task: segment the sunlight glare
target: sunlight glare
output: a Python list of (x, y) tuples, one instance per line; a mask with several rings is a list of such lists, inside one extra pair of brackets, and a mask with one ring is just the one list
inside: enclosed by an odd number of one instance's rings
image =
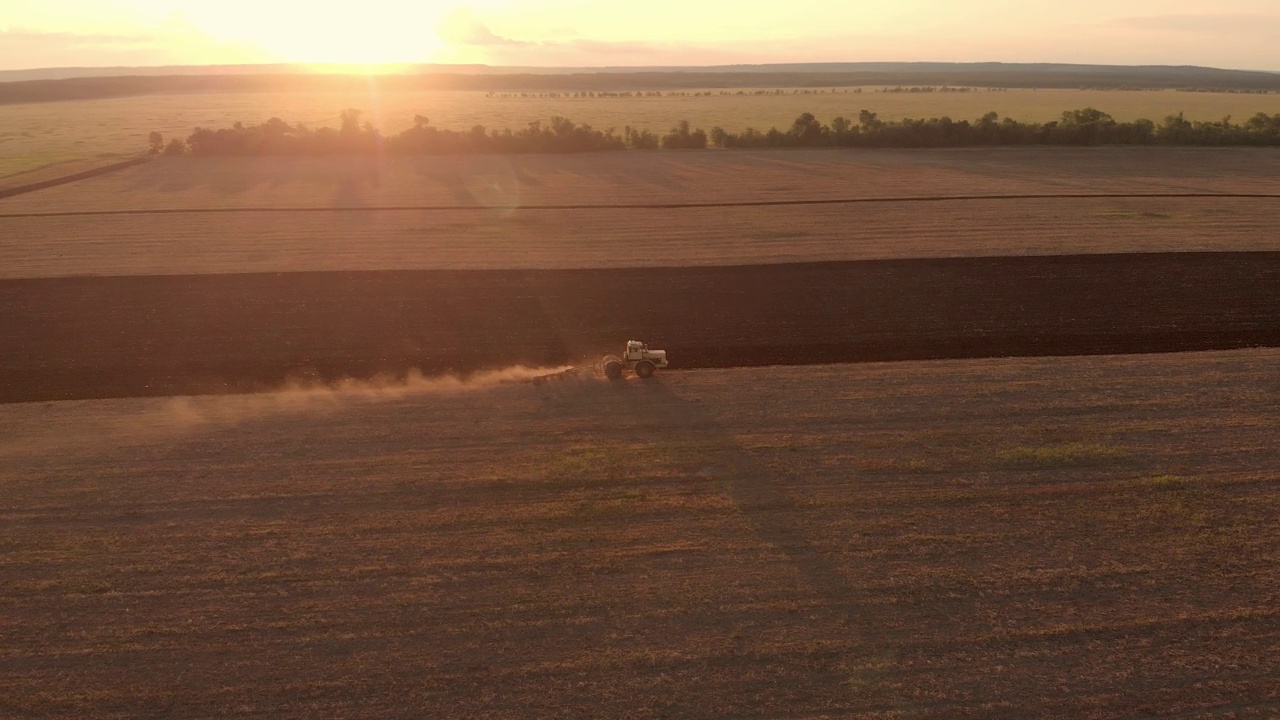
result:
[(251, 44), (260, 48), (280, 62), (325, 65), (349, 64), (370, 65), (431, 62), (445, 47), (436, 30), (442, 10), (434, 3), (406, 3), (393, 0), (368, 0), (353, 4), (304, 4), (293, 2), (254, 2), (238, 1), (210, 6), (189, 6), (180, 11), (181, 19), (219, 40)]

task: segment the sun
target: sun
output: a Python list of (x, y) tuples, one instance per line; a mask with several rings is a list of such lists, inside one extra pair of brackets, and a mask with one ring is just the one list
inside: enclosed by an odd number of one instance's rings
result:
[(255, 2), (251, 13), (235, 6), (244, 2), (222, 6), (204, 7), (188, 15), (189, 21), (207, 34), (219, 40), (254, 46), (276, 61), (297, 64), (332, 65), (380, 65), (431, 62), (447, 48), (437, 33), (440, 12), (428, 3), (403, 3), (386, 0), (366, 0), (361, 2), (328, 4), (316, 3), (305, 5), (288, 2)]

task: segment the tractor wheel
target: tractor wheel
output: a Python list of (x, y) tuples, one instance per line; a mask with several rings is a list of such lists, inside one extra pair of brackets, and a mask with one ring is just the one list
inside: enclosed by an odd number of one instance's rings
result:
[(648, 379), (655, 373), (655, 365), (649, 361), (642, 361), (636, 365), (635, 370), (638, 377)]
[(622, 378), (623, 368), (621, 362), (615, 361), (610, 361), (604, 365), (604, 370), (606, 377), (612, 380), (616, 380)]

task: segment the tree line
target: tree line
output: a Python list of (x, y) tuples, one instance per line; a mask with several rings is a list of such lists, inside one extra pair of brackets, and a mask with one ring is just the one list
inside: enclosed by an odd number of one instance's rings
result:
[(828, 127), (809, 113), (801, 114), (788, 129), (763, 132), (748, 129), (740, 133), (729, 133), (718, 127), (712, 130), (709, 142), (718, 147), (847, 147), (926, 148), (1023, 145), (1146, 145), (1211, 146), (1280, 146), (1280, 112), (1274, 116), (1259, 113), (1243, 123), (1233, 123), (1230, 117), (1210, 122), (1188, 120), (1181, 114), (1166, 117), (1162, 123), (1141, 119), (1130, 122), (1119, 122), (1105, 112), (1092, 108), (1063, 112), (1059, 119), (1045, 123), (1027, 123), (989, 113), (975, 121), (955, 121), (948, 117), (883, 121), (874, 112), (862, 111), (856, 121), (837, 116)]
[(1167, 117), (1159, 124), (1146, 119), (1122, 123), (1098, 109), (1065, 111), (1059, 119), (1045, 123), (1020, 122), (991, 112), (974, 121), (941, 118), (883, 121), (873, 112), (863, 110), (856, 119), (837, 117), (828, 125), (806, 112), (785, 129), (729, 131), (717, 126), (708, 132), (682, 121), (662, 136), (645, 129), (601, 130), (557, 116), (545, 124), (538, 120), (519, 130), (497, 130), (478, 125), (466, 131), (434, 127), (426, 116), (416, 116), (413, 126), (396, 135), (384, 135), (369, 123), (360, 123), (360, 110), (343, 111), (340, 127), (311, 129), (272, 118), (263, 124), (217, 129), (198, 128), (184, 140), (177, 138), (167, 141), (156, 131), (148, 136), (151, 154), (189, 154), (203, 156), (378, 154), (425, 155), (466, 154), (550, 154), (665, 149), (827, 147), (928, 148), (1026, 145), (1280, 146), (1280, 114), (1259, 113), (1241, 124), (1228, 118), (1209, 122), (1187, 120), (1182, 114)]

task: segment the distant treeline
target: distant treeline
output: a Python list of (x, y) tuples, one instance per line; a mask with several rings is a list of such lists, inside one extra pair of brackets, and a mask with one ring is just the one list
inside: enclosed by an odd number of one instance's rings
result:
[[(877, 88), (795, 88), (706, 90), (689, 92), (681, 90), (661, 91), (569, 91), (486, 93), (486, 98), (503, 100), (524, 99), (639, 99), (662, 98), (694, 98), (764, 96), (860, 94), (864, 93), (901, 94), (1008, 92), (1008, 88), (989, 88), (934, 86), (897, 86)], [(1270, 94), (1265, 91), (1222, 91), (1228, 93)]]
[(1228, 118), (1214, 122), (1189, 121), (1180, 114), (1158, 123), (1147, 120), (1120, 122), (1101, 110), (1088, 108), (1064, 112), (1059, 120), (1041, 124), (1020, 122), (991, 112), (975, 121), (942, 118), (881, 121), (875, 113), (863, 110), (855, 120), (837, 116), (828, 126), (809, 113), (802, 114), (785, 130), (774, 128), (764, 132), (749, 128), (736, 134), (717, 126), (708, 132), (682, 121), (664, 135), (632, 128), (600, 130), (558, 117), (545, 124), (536, 121), (519, 130), (490, 130), (478, 125), (466, 131), (436, 128), (421, 114), (411, 128), (387, 137), (369, 123), (360, 123), (360, 110), (343, 111), (339, 128), (312, 129), (273, 118), (260, 125), (235, 124), (232, 128), (214, 130), (198, 128), (185, 140), (174, 138), (166, 144), (161, 133), (150, 133), (150, 153), (215, 156), (371, 154), (430, 155), (459, 154), (547, 154), (668, 149), (826, 147), (923, 148), (1023, 145), (1170, 145), (1193, 146), (1280, 146), (1280, 115), (1260, 113), (1240, 124)]
[[(192, 69), (175, 68), (170, 75), (81, 77), (4, 82), (6, 78), (26, 75), (0, 72), (0, 104), (192, 93), (257, 93), (338, 92), (373, 95), (403, 91), (456, 90), (509, 93), (657, 91), (756, 88), (831, 88), (924, 86), (1087, 89), (1176, 89), (1280, 91), (1280, 73), (1185, 67), (1146, 67), (981, 63), (836, 63), (705, 68), (650, 68), (625, 71), (569, 69), (538, 73), (516, 68), (493, 69), (443, 66), (423, 67), (421, 72), (382, 75), (293, 73), (274, 66), (259, 74), (192, 74)], [(121, 67), (120, 72), (138, 72)]]
[(775, 129), (762, 133), (751, 129), (734, 134), (717, 127), (710, 132), (709, 141), (717, 147), (889, 147), (896, 148), (1016, 145), (1095, 145), (1280, 146), (1280, 112), (1273, 117), (1261, 112), (1240, 125), (1228, 118), (1213, 122), (1189, 121), (1182, 114), (1167, 117), (1160, 124), (1144, 119), (1120, 123), (1108, 114), (1093, 108), (1063, 112), (1061, 119), (1041, 124), (1020, 122), (991, 112), (976, 121), (955, 121), (947, 117), (882, 122), (874, 112), (862, 111), (856, 121), (837, 116), (828, 127), (806, 112), (784, 131)]

